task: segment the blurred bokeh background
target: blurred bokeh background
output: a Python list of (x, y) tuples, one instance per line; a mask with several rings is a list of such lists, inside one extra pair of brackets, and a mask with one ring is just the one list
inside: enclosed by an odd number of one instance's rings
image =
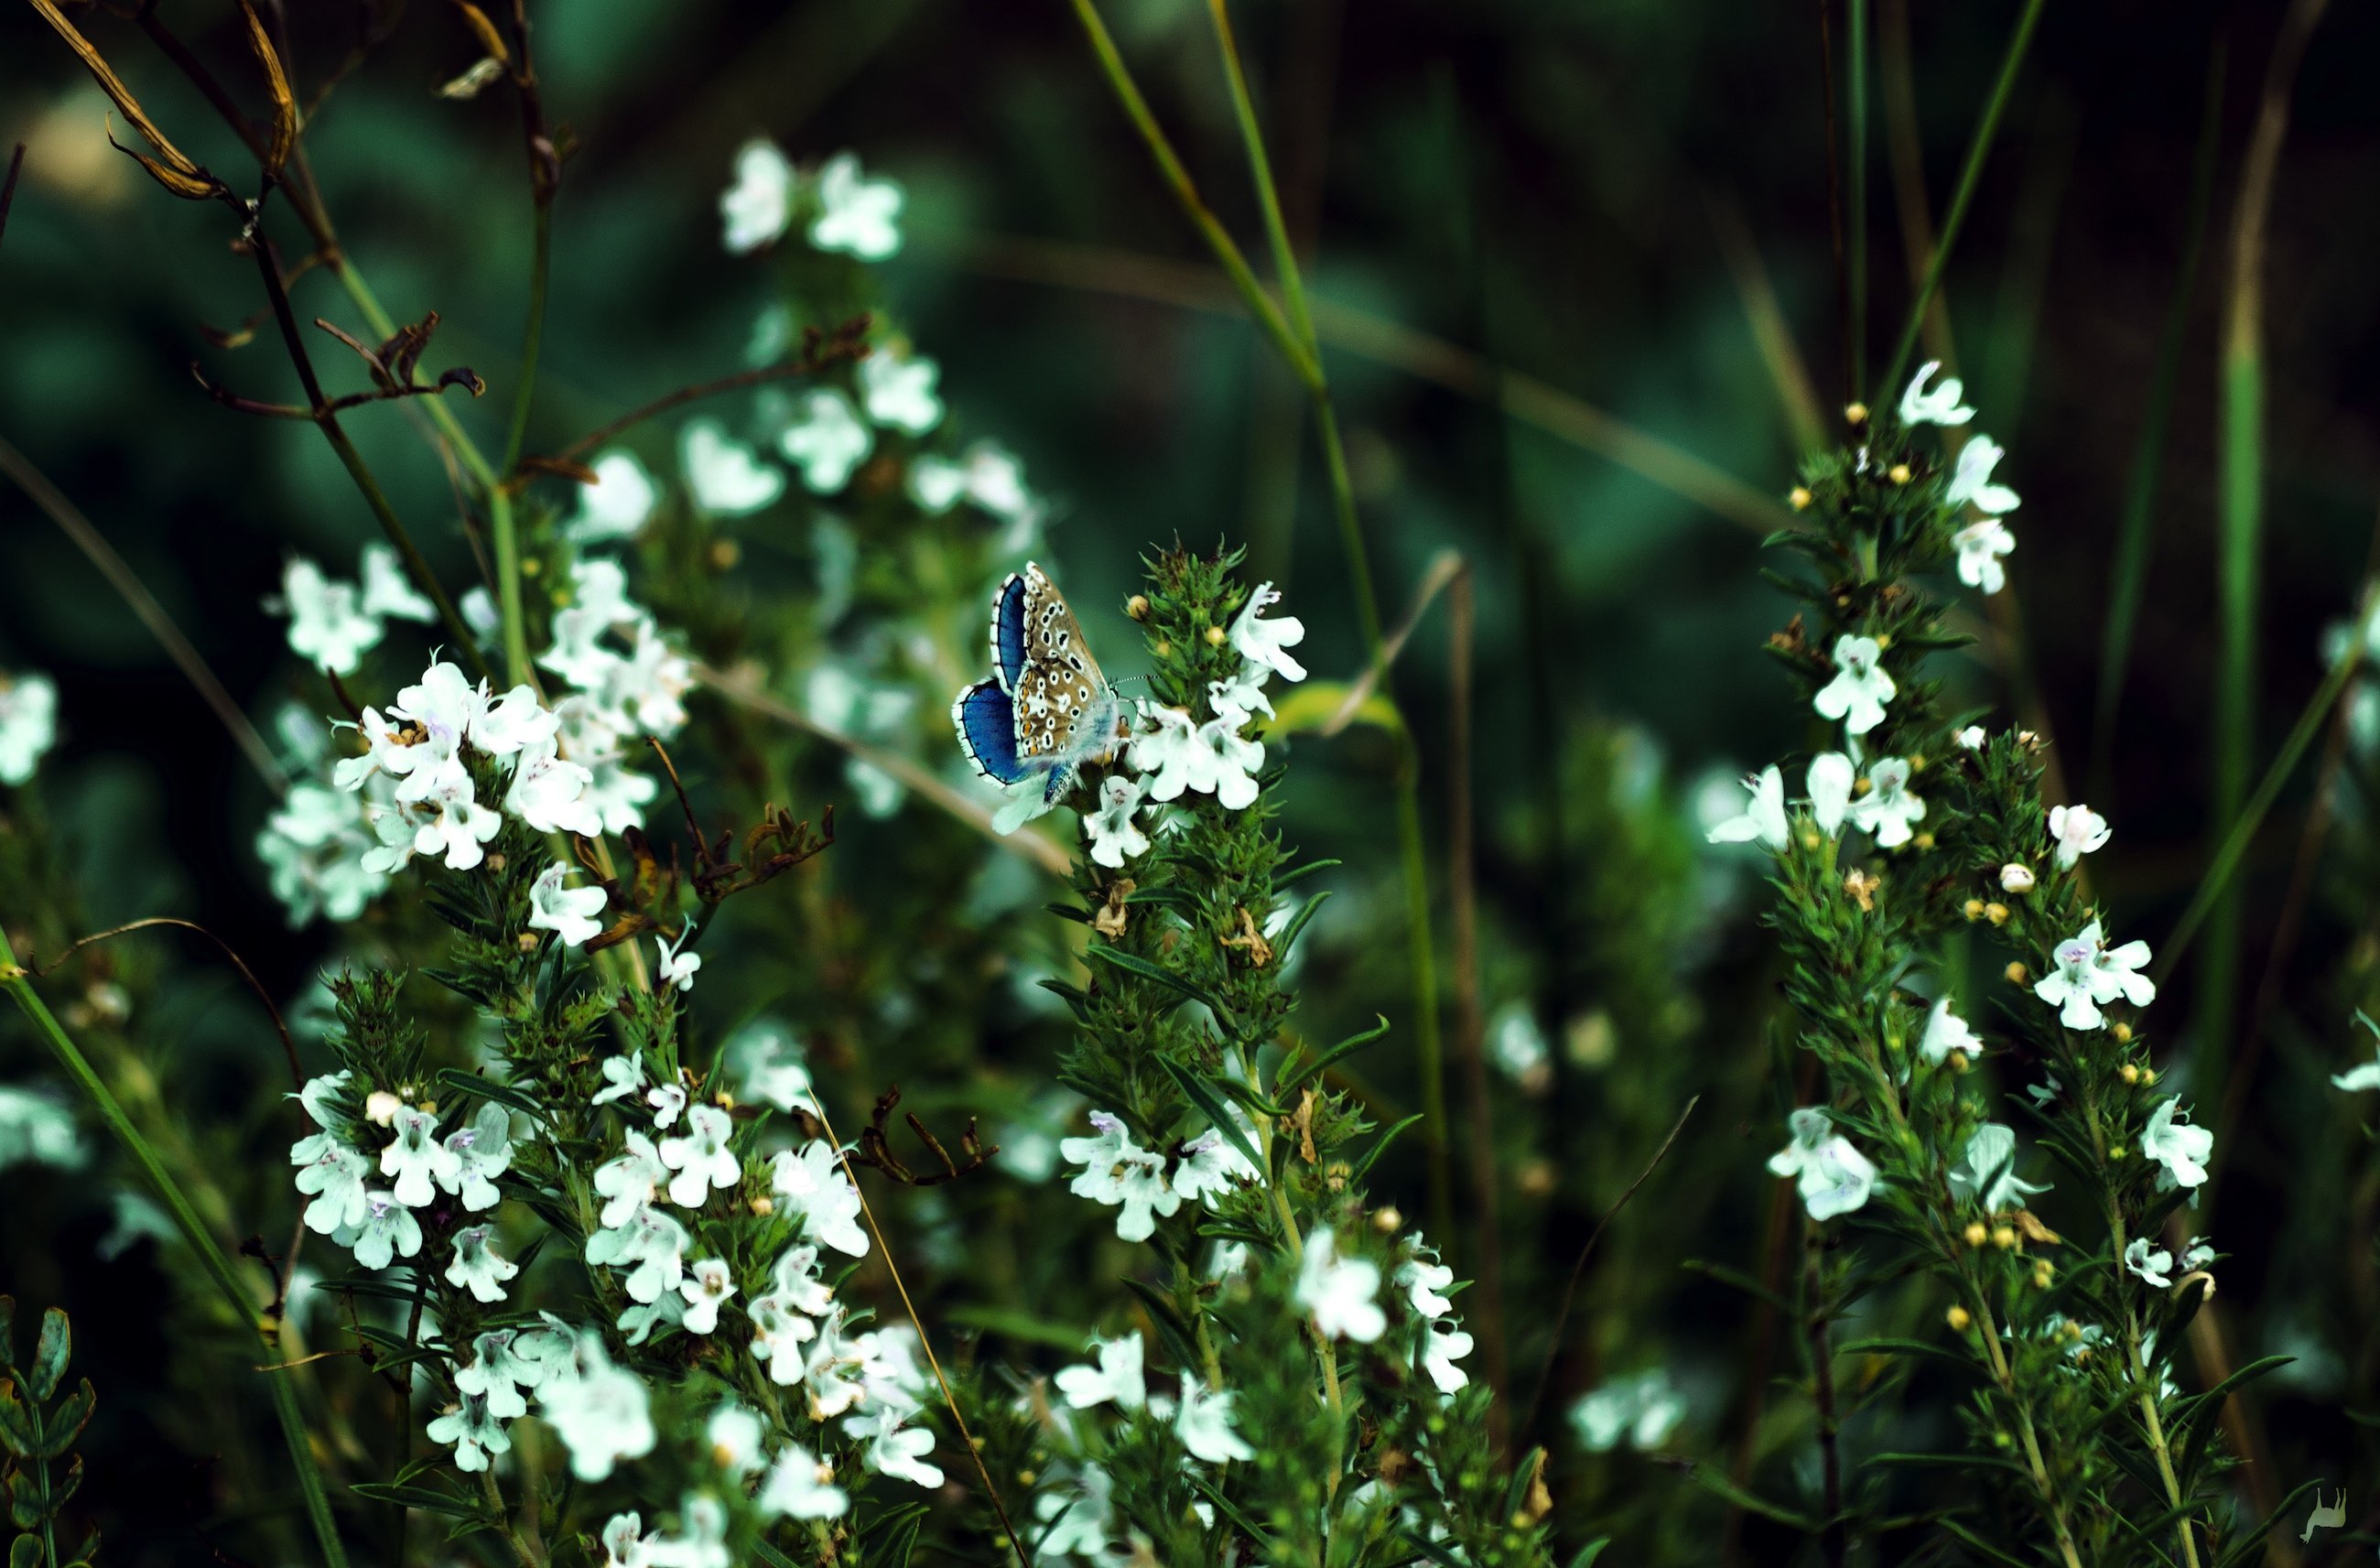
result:
[[(1773, 1225), (1774, 1067), (1755, 867), (1701, 842), (1714, 782), (1807, 743), (1760, 650), (1781, 602), (1755, 575), (1800, 455), (1874, 388), (1849, 384), (1828, 185), (1819, 6), (1588, 0), (1251, 0), (1237, 14), (1295, 236), (1323, 305), (1326, 346), (1382, 597), (1392, 622), (1441, 551), (1460, 553), (1476, 599), (1473, 747), (1452, 750), (1445, 601), (1398, 663), (1448, 933), (1451, 784), (1467, 773), (1480, 901), (1475, 986), (1455, 966), (1449, 1024), (1492, 1068), (1501, 1233), (1451, 1249), (1467, 1278), (1501, 1245), (1509, 1366), (1525, 1408), (1551, 1356), (1550, 1392), (1533, 1436), (1558, 1444), (1565, 1509), (1617, 1523), (1640, 1551), (1760, 1554), (1763, 1525), (1682, 1485), (1626, 1441), (1584, 1450), (1560, 1414), (1594, 1387), (1660, 1367), (1682, 1393), (1683, 1420), (1643, 1445), (1773, 1474), (1788, 1492), (1802, 1429), (1752, 1368), (1788, 1374), (1794, 1351), (1755, 1303), (1687, 1258), (1758, 1278)], [(556, 208), (552, 302), (531, 449), (742, 363), (771, 276), (721, 249), (716, 198), (738, 145), (757, 134), (802, 158), (855, 150), (908, 189), (901, 256), (880, 270), (971, 434), (1007, 444), (1050, 502), (1044, 558), (1058, 570), (1112, 674), (1133, 664), (1120, 611), (1152, 543), (1245, 543), (1252, 575), (1279, 581), (1311, 633), (1301, 650), (1319, 675), (1351, 676), (1362, 654), (1311, 432), (1297, 389), (1247, 322), (1129, 132), (1065, 6), (815, 0), (531, 0), (549, 112), (573, 145)], [(2022, 492), (2009, 567), (2017, 614), (1945, 667), (1978, 701), (2003, 701), (2054, 737), (2070, 794), (2114, 822), (2113, 846), (2093, 860), (2128, 932), (2155, 942), (2189, 900), (2219, 825), (2212, 815), (2209, 696), (2216, 681), (2216, 380), (2242, 151), (2262, 99), (2282, 7), (2201, 3), (2059, 5), (2048, 8), (1944, 280), (1930, 350), (1955, 361), (1979, 423), (2010, 449), (2000, 475)], [(219, 212), (169, 200), (107, 142), (104, 99), (30, 10), (0, 7), (0, 144), (28, 144), (22, 184), (0, 243), (0, 437), (54, 482), (128, 562), (260, 723), (284, 700), (322, 701), (261, 607), (286, 553), (348, 566), (374, 526), (327, 448), (303, 423), (248, 419), (212, 405), (190, 373), (261, 398), (296, 395), (270, 333), (234, 347), (258, 303)], [(2357, 785), (2369, 729), (2316, 749), (2254, 843), (2231, 1004), (2211, 1024), (2187, 969), (2159, 1001), (2179, 1065), (2202, 1025), (2250, 1062), (2223, 1118), (2227, 1172), (2205, 1222), (2240, 1256), (2221, 1305), (2240, 1359), (2269, 1350), (2304, 1358), (2258, 1399), (2264, 1481), (2277, 1491), (2359, 1457), (2342, 1417), (2372, 1404), (2369, 1155), (2322, 1076), (2360, 1051), (2351, 1010), (2371, 990), (2379, 857)], [(2351, 618), (2380, 505), (2380, 18), (2358, 6), (2322, 20), (2290, 95), (2266, 239), (2266, 521), (2251, 777), (2263, 771), (2325, 667), (2325, 629)], [(0, 483), (0, 667), (51, 673), (61, 688), (62, 746), (45, 767), (44, 847), (93, 926), (170, 912), (205, 923), (298, 998), (333, 953), (324, 928), (289, 930), (251, 847), (268, 796), (115, 592), (17, 486)], [(400, 319), (442, 318), (427, 363), (468, 364), (492, 388), (468, 424), (498, 444), (516, 359), (529, 243), (516, 112), (506, 93), (438, 94), (478, 56), (455, 12), (429, 1), (290, 6), (313, 169), (348, 249)], [(103, 1422), (85, 1447), (125, 1556), (198, 1562), (207, 1470), (125, 1458), (174, 1422), (144, 1242), (103, 1258), (110, 1203), (83, 1171), (20, 1165), (0, 1204), (0, 1285), (87, 1316)], [(1870, 376), (1901, 330), (1914, 254), (1922, 259), (1993, 84), (2018, 7), (1876, 0), (1865, 261)], [(1377, 1012), (1411, 1035), (1390, 772), (1397, 754), (1363, 730), (1293, 742), (1286, 836), (1335, 857), (1338, 897), (1303, 972), (1317, 1035)], [(277, 1067), (261, 1015), (221, 974), (183, 952), (126, 953), (128, 969), (167, 977), (136, 1022), (146, 1051), (216, 1158), (273, 1161), (255, 1087)], [(1119, 0), (1106, 8), (1126, 55), (1222, 222), (1260, 249), (1204, 9), (1196, 0)], [(912, 842), (897, 863), (955, 952), (1040, 902), (964, 833)], [(395, 407), (352, 419), (355, 438), (457, 588), (475, 579), (449, 477)], [(114, 6), (68, 8), (175, 140), (228, 170), (247, 162), (153, 39)], [(1062, 1033), (990, 981), (941, 993), (944, 1064), (980, 1058), (1020, 1105)], [(255, 98), (237, 8), (222, 0), (164, 0), (153, 16), (245, 98)], [(1667, 1162), (1606, 1238), (1555, 1356), (1550, 1316), (1584, 1232), (1703, 1095)], [(809, 814), (841, 787), (826, 761), (704, 771), (747, 816), (764, 794)], [(2136, 637), (2110, 684), (2107, 628), (2127, 501), (2144, 495), (2146, 552)], [(852, 840), (826, 858), (845, 914), (886, 905), (847, 803)], [(2162, 469), (2135, 478), (2163, 341), (2180, 343)], [(750, 984), (750, 997), (894, 983), (865, 966)], [(1384, 1106), (1414, 1094), (1407, 1058), (1366, 1068)], [(941, 771), (940, 696), (926, 693), (912, 739)], [(354, 325), (345, 298), (317, 275), (298, 307)], [(30, 1046), (6, 1033), (6, 1077), (37, 1077)], [(2184, 1077), (2204, 1122), (2234, 1087)], [(797, 547), (766, 580), (814, 593)], [(1411, 1214), (1427, 1208), (1418, 1161), (1396, 1170)], [(2193, 174), (2211, 137), (2210, 193), (2193, 226)], [(744, 549), (770, 559), (769, 515), (742, 525)], [(670, 429), (633, 444), (670, 468)]]

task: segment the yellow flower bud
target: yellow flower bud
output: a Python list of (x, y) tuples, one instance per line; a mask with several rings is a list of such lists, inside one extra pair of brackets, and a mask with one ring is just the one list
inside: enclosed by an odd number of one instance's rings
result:
[(1854, 426), (1864, 424), (1868, 420), (1870, 412), (1864, 402), (1853, 401), (1845, 407), (1844, 416), (1848, 423)]
[(1906, 485), (1912, 479), (1912, 470), (1907, 463), (1900, 463), (1893, 466), (1888, 472), (1888, 479), (1896, 485)]
[(1804, 511), (1813, 504), (1814, 498), (1813, 493), (1805, 487), (1796, 486), (1789, 493), (1789, 504), (1795, 512)]
[(2006, 905), (1995, 901), (1986, 905), (1985, 911), (1985, 918), (1996, 926), (2004, 926), (2010, 918), (2010, 910)]
[(1981, 918), (1984, 912), (1985, 906), (1983, 900), (1970, 897), (1962, 906), (1962, 912), (1966, 919), (1973, 921)]
[(2129, 1085), (2136, 1085), (2141, 1079), (2141, 1069), (2135, 1064), (2124, 1063), (2118, 1071), (2122, 1081)]
[(2006, 966), (2004, 973), (2007, 979), (2012, 984), (2022, 984), (2025, 982), (2028, 973), (2025, 966), (2021, 962), (2012, 962)]
[(1228, 638), (1224, 628), (1219, 626), (1209, 626), (1204, 634), (1206, 641), (1212, 647), (1221, 648)]
[(1972, 1323), (1972, 1316), (1963, 1306), (1953, 1304), (1946, 1314), (1946, 1320), (1952, 1331), (1961, 1332), (1965, 1331)]
[(1993, 1228), (1990, 1240), (1995, 1246), (2004, 1251), (2014, 1248), (2018, 1240), (2017, 1232), (2010, 1226), (2003, 1224)]
[(1986, 1227), (1979, 1222), (1968, 1223), (1963, 1233), (1963, 1238), (1969, 1246), (1978, 1247), (1985, 1246), (1990, 1236)]
[(1135, 594), (1127, 602), (1126, 612), (1129, 618), (1137, 621), (1146, 621), (1149, 613), (1149, 602), (1146, 595)]

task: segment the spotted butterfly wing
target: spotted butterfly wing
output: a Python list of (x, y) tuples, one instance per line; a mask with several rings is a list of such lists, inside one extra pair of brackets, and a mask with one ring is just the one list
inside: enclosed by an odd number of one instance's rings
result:
[(965, 688), (954, 701), (952, 711), (955, 730), (967, 759), (982, 774), (1003, 785), (1013, 785), (1029, 775), (1032, 770), (1021, 764), (1016, 747), (1016, 715), (1014, 700), (997, 680), (986, 679)]
[(1055, 587), (1037, 565), (1030, 565), (1005, 580), (995, 596), (990, 635), (995, 677), (966, 688), (953, 707), (953, 723), (964, 748), (980, 772), (1004, 785), (1037, 773), (1048, 773), (1045, 799), (1053, 801), (1070, 785), (1081, 763), (1113, 750), (1121, 707), (1085, 643), (1079, 624)]
[(994, 598), (990, 639), (997, 682), (1002, 691), (1013, 695), (1026, 665), (1026, 604), (1028, 587), (1026, 573), (1013, 573), (1003, 581)]

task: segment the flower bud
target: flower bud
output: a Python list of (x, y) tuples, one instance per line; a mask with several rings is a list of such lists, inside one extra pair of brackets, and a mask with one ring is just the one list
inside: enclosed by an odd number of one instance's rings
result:
[(1863, 425), (1868, 420), (1870, 412), (1865, 404), (1855, 400), (1844, 407), (1844, 416), (1848, 423), (1853, 426)]
[(1146, 621), (1149, 614), (1149, 601), (1145, 594), (1135, 594), (1127, 601), (1126, 611), (1128, 617), (1135, 621)]
[(1209, 626), (1204, 634), (1206, 641), (1211, 646), (1218, 648), (1223, 647), (1227, 639), (1227, 634), (1224, 628), (1219, 626)]
[(1966, 919), (1973, 921), (1981, 918), (1985, 908), (1984, 901), (1971, 897), (1962, 906), (1962, 912)]
[(1806, 487), (1796, 486), (1789, 493), (1789, 504), (1795, 512), (1804, 511), (1813, 504), (1814, 496)]
[(2004, 891), (2013, 894), (2020, 894), (2032, 891), (2036, 884), (2036, 878), (2027, 866), (2018, 862), (2011, 862), (2003, 866), (1998, 876)]
[(1985, 911), (1985, 918), (1995, 926), (2004, 926), (2010, 918), (2010, 910), (2006, 905), (1995, 901), (1986, 905)]
[(1969, 1246), (1978, 1247), (1985, 1246), (1990, 1236), (1986, 1227), (1979, 1222), (1968, 1223), (1963, 1232), (1963, 1238)]
[(2010, 1250), (2016, 1246), (2018, 1239), (2016, 1231), (2010, 1226), (2003, 1224), (1994, 1228), (1991, 1234), (1992, 1245), (2002, 1250)]
[(1907, 485), (1912, 477), (1910, 466), (1904, 462), (1893, 466), (1888, 472), (1888, 478), (1896, 485)]
[(2005, 978), (2011, 983), (2020, 985), (2025, 982), (2028, 973), (2025, 966), (2021, 962), (2010, 962), (2004, 971)]
[(2137, 1085), (2142, 1076), (2140, 1068), (2135, 1064), (2126, 1063), (2119, 1068), (2119, 1074), (2123, 1082), (2129, 1085)]
[(1402, 1227), (1402, 1217), (1399, 1209), (1392, 1205), (1385, 1205), (1372, 1212), (1371, 1221), (1375, 1228), (1384, 1234), (1392, 1234)]
[(1964, 1332), (1972, 1322), (1971, 1313), (1962, 1306), (1953, 1304), (1946, 1314), (1946, 1320), (1953, 1331)]

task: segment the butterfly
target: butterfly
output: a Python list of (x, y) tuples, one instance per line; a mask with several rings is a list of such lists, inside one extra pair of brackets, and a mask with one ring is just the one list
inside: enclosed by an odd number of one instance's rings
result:
[(1084, 641), (1079, 623), (1055, 586), (1037, 565), (1028, 563), (1024, 571), (1008, 576), (994, 596), (989, 638), (996, 674), (962, 690), (952, 707), (953, 722), (963, 748), (978, 772), (998, 784), (1010, 786), (1040, 772), (1049, 775), (1043, 800), (1055, 803), (1085, 761), (1104, 758), (1115, 748), (1123, 709)]

